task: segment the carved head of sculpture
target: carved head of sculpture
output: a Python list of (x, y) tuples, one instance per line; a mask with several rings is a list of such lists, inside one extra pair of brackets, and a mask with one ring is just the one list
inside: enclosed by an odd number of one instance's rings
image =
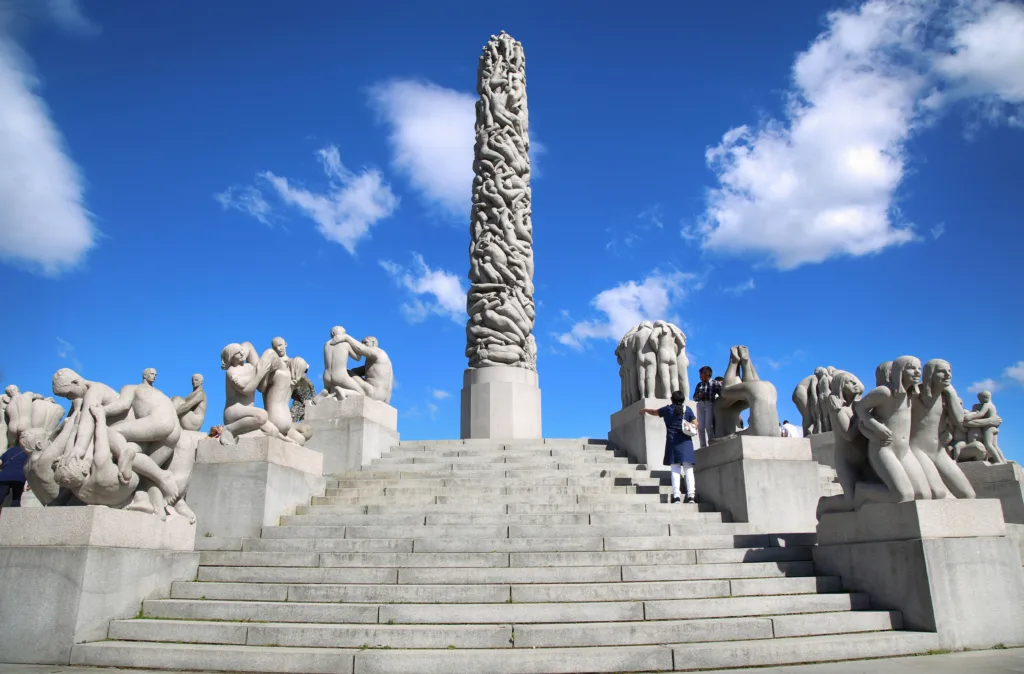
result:
[(376, 337), (372, 336), (366, 336), (361, 342), (366, 346), (372, 348), (378, 348), (378, 341)]
[(153, 368), (145, 368), (142, 373), (142, 378), (143, 382), (151, 385), (154, 383), (157, 376), (157, 371)]
[(225, 370), (230, 367), (242, 365), (245, 361), (245, 353), (242, 345), (237, 343), (231, 343), (224, 347), (221, 354), (221, 368)]
[(875, 372), (876, 386), (888, 386), (890, 380), (893, 367), (893, 361), (887, 361), (878, 365)]
[(294, 388), (305, 376), (309, 369), (308, 363), (302, 357), (294, 357), (288, 362), (291, 378), (291, 384)]
[(287, 342), (281, 337), (279, 336), (272, 339), (271, 346), (274, 351), (278, 356), (283, 358), (287, 357), (286, 348), (287, 350)]
[(52, 388), (55, 395), (71, 400), (79, 399), (84, 397), (88, 390), (86, 382), (82, 377), (72, 370), (68, 368), (62, 368), (55, 373), (52, 379)]
[(202, 387), (204, 383), (204, 375), (197, 373), (192, 375), (191, 381), (194, 390), (198, 389)]
[(989, 403), (992, 399), (992, 395), (990, 391), (986, 390), (983, 390), (978, 393), (978, 399), (980, 403), (985, 404)]
[(922, 378), (922, 387), (927, 395), (931, 395), (949, 386), (951, 383), (952, 376), (950, 363), (941, 359), (933, 359), (924, 364)]
[(40, 451), (46, 447), (49, 439), (49, 435), (45, 428), (34, 428), (23, 431), (19, 434), (19, 444), (23, 450), (29, 453)]
[(89, 475), (91, 467), (90, 462), (74, 454), (60, 460), (55, 467), (53, 478), (58, 485), (73, 490), (80, 488)]
[(847, 405), (851, 404), (862, 395), (864, 391), (864, 387), (861, 381), (853, 374), (845, 371), (837, 370), (830, 384), (830, 391), (831, 395), (836, 396)]
[(19, 386), (12, 384), (6, 387), (4, 391), (7, 396), (12, 398), (20, 394)]
[(893, 393), (902, 394), (916, 394), (921, 380), (921, 363), (918, 358), (911, 356), (902, 356), (893, 361), (891, 374), (889, 378), (889, 388)]

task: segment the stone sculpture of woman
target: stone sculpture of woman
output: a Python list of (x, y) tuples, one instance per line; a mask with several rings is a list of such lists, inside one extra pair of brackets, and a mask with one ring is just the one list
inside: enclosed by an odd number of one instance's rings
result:
[(910, 446), (922, 468), (931, 490), (931, 499), (944, 499), (947, 495), (947, 487), (958, 498), (975, 498), (975, 491), (959, 466), (943, 449), (940, 442), (941, 431), (946, 425), (944, 417), (951, 413), (955, 419), (962, 419), (963, 411), (957, 394), (951, 383), (951, 366), (946, 360), (932, 359), (924, 365), (921, 384), (916, 395), (912, 396), (912, 419)]
[[(921, 373), (921, 363), (916, 357), (902, 356), (892, 362), (892, 368), (886, 384), (878, 386), (854, 404), (854, 410), (861, 430), (869, 441), (868, 450), (870, 462), (891, 493), (891, 500), (895, 502), (905, 502), (917, 499), (931, 499), (931, 489), (916, 455), (911, 451), (910, 438), (912, 423), (912, 401), (918, 390)], [(883, 369), (880, 365), (875, 378), (880, 378)]]
[(281, 363), (280, 358), (274, 351), (268, 350), (257, 362), (254, 346), (250, 342), (234, 343), (225, 346), (221, 355), (221, 366), (226, 372), (226, 392), (224, 416), (224, 427), (220, 437), (221, 444), (236, 444), (239, 436), (264, 428), (268, 421), (268, 413), (255, 405), (255, 392), (270, 372), (278, 369)]
[(274, 428), (263, 428), (268, 435), (273, 435), (276, 430), (283, 438), (296, 444), (303, 445), (312, 434), (309, 425), (293, 422), (289, 403), (296, 385), (305, 377), (309, 367), (303, 357), (290, 357), (283, 367), (276, 368), (270, 373), (264, 397), (264, 403), (268, 417), (267, 424)]

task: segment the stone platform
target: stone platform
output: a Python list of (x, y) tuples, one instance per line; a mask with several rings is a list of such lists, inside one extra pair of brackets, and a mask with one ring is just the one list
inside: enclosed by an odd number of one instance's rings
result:
[(69, 664), (74, 644), (105, 639), (110, 621), (135, 616), (142, 601), (169, 596), (172, 581), (195, 579), (200, 554), (193, 552), (196, 527), (177, 515), (162, 521), (155, 515), (93, 506), (5, 509), (0, 517), (0, 615), (7, 616), (0, 631), (0, 660), (10, 663)]
[(541, 393), (537, 371), (504, 365), (465, 370), (461, 398), (460, 437), (465, 439), (542, 439), (541, 404)]
[(362, 466), (369, 464), (399, 442), (399, 434), (397, 428), (398, 414), (397, 409), (383, 402), (356, 395), (339, 401), (333, 398), (322, 399), (306, 408), (305, 422), (309, 424), (314, 434), (304, 446), (323, 454), (323, 471), (327, 474), (344, 471), (357, 470)]

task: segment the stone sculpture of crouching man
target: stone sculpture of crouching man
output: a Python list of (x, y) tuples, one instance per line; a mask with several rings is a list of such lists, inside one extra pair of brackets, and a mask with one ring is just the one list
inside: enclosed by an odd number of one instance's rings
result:
[(57, 484), (71, 491), (78, 499), (87, 504), (123, 507), (130, 503), (140, 484), (140, 476), (152, 482), (158, 489), (149, 489), (151, 501), (157, 492), (165, 502), (161, 503), (153, 502), (154, 511), (163, 518), (166, 506), (179, 498), (179, 489), (171, 472), (161, 469), (147, 454), (131, 452), (131, 472), (127, 481), (115, 462), (108, 436), (106, 417), (103, 406), (94, 404), (88, 410), (94, 421), (93, 441), (82, 458), (73, 452), (64, 455), (58, 462), (54, 474), (54, 479)]

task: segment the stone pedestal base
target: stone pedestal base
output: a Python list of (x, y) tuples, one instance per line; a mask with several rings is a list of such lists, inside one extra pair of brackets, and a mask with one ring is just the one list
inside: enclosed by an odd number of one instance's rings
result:
[(989, 648), (999, 644), (1014, 646), (1024, 644), (1024, 582), (1020, 554), (1014, 542), (1006, 537), (1000, 506), (996, 501), (943, 499), (891, 504), (866, 504), (858, 512), (825, 514), (818, 527), (818, 544), (813, 551), (817, 574), (841, 576), (844, 589), (868, 593), (874, 609), (901, 610), (905, 629), (938, 632), (941, 649)]
[(500, 366), (478, 368), (464, 371), (464, 381), (461, 393), (461, 421), (460, 438), (465, 439), (542, 439), (541, 412), (541, 394), (537, 372), (523, 368)]
[(323, 456), (323, 474), (359, 470), (400, 442), (397, 428), (398, 410), (385, 403), (373, 400), (365, 396), (352, 396), (341, 401), (331, 398), (321, 399), (314, 405), (307, 406), (305, 421), (313, 429), (313, 435), (304, 447), (320, 452)]
[(6, 509), (0, 519), (0, 615), (8, 616), (0, 630), (0, 658), (2, 662), (69, 665), (73, 644), (106, 639), (109, 621), (136, 616), (143, 600), (168, 597), (172, 582), (195, 579), (200, 555), (193, 551), (195, 527), (182, 517), (171, 516), (164, 522), (154, 515), (95, 506)]
[(626, 452), (630, 459), (640, 464), (646, 464), (649, 470), (660, 470), (665, 468), (663, 462), (666, 440), (665, 424), (661, 418), (647, 415), (640, 416), (640, 410), (646, 408), (657, 409), (671, 403), (667, 399), (645, 398), (611, 415), (610, 422), (609, 442), (618, 449)]
[(821, 465), (835, 469), (835, 460), (834, 456), (835, 442), (834, 431), (823, 433), (813, 434), (808, 437), (811, 445), (812, 458)]
[(262, 527), (277, 525), (281, 516), (294, 513), (297, 506), (308, 505), (312, 496), (323, 495), (326, 483), (323, 473), (323, 456), (316, 451), (269, 437), (241, 438), (235, 446), (222, 445), (216, 440), (205, 440), (200, 443), (188, 493), (188, 501), (197, 518), (196, 536), (226, 538), (259, 537)]
[(1006, 523), (1024, 525), (1024, 471), (1019, 464), (1013, 462), (995, 465), (982, 462), (965, 462), (958, 464), (974, 488), (978, 499), (999, 499), (1002, 505), (1003, 516)]
[(711, 503), (734, 522), (748, 522), (758, 531), (769, 533), (791, 533), (814, 532), (817, 524), (815, 514), (820, 493), (818, 464), (812, 458), (810, 442), (807, 438), (776, 438), (739, 435), (717, 442), (705, 449), (697, 449), (695, 472), (696, 486), (702, 502)]

